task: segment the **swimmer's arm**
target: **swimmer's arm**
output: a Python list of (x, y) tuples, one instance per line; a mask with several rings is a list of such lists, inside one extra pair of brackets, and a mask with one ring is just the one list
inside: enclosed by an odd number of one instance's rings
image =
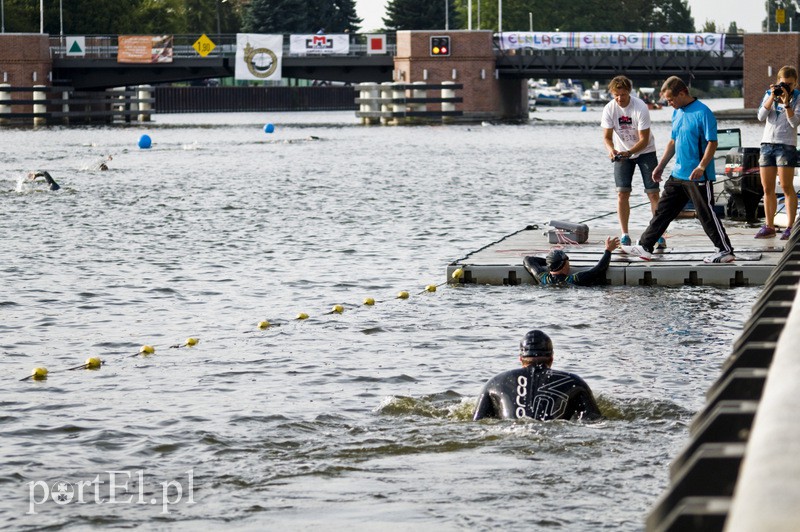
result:
[(545, 259), (538, 257), (528, 256), (523, 259), (523, 264), (526, 270), (535, 278), (538, 283), (542, 284), (542, 277), (548, 273)]
[(484, 390), (479, 397), (473, 414), (473, 421), (477, 421), (484, 418), (492, 418), (497, 417), (495, 411), (493, 402), (489, 393)]
[(578, 272), (574, 274), (575, 284), (579, 284), (584, 285), (589, 284), (601, 278), (607, 270), (610, 263), (611, 253), (607, 248), (603, 255), (596, 265), (590, 269)]

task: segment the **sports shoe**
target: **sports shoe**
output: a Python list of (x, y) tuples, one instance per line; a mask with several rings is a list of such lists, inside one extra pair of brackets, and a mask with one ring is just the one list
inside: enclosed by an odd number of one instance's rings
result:
[(760, 229), (753, 238), (759, 239), (757, 238), (770, 238), (775, 236), (776, 232), (774, 228), (763, 225)]
[(780, 240), (787, 240), (790, 238), (792, 229), (791, 227), (787, 227), (780, 237)]
[(622, 252), (632, 256), (637, 256), (644, 260), (652, 260), (652, 253), (640, 245), (633, 245), (631, 246), (620, 246)]
[(661, 238), (660, 236), (656, 244), (656, 249), (666, 249), (667, 247), (666, 241), (663, 236)]
[(717, 253), (704, 258), (704, 263), (728, 263), (733, 262), (736, 258), (734, 254), (730, 252), (726, 251), (721, 251)]
[(630, 246), (632, 243), (631, 237), (626, 233), (625, 234), (624, 232), (620, 238), (620, 244), (623, 246)]

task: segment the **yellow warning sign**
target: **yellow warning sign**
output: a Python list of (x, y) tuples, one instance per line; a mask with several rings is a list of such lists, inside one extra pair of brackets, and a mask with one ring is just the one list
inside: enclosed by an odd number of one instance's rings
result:
[(776, 22), (779, 24), (784, 24), (785, 22), (785, 9), (779, 9), (776, 9)]
[(203, 57), (206, 57), (216, 46), (206, 34), (203, 34), (194, 42), (193, 47), (197, 52), (197, 53)]

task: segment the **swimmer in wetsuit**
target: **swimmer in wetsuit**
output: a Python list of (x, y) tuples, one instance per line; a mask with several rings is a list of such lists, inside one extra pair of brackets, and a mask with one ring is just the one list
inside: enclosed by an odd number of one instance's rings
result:
[(609, 265), (611, 257), (611, 252), (619, 246), (619, 238), (606, 237), (605, 250), (601, 259), (593, 268), (572, 273), (570, 267), (569, 258), (563, 250), (552, 250), (545, 259), (539, 257), (529, 256), (523, 259), (524, 267), (536, 280), (540, 284), (544, 285), (561, 284), (571, 284), (583, 286), (602, 284), (605, 279), (605, 273)]
[(473, 415), (474, 422), (484, 418), (515, 419), (528, 418), (544, 421), (558, 419), (591, 421), (601, 419), (602, 415), (589, 387), (580, 377), (571, 373), (550, 369), (553, 359), (553, 344), (549, 337), (540, 330), (532, 330), (526, 334), (520, 344), (520, 359), (522, 368), (501, 373), (487, 382), (480, 394)]
[(50, 175), (48, 171), (38, 171), (34, 172), (29, 172), (28, 177), (29, 181), (34, 181), (38, 177), (43, 177), (49, 186), (50, 190), (56, 191), (60, 189), (60, 187)]

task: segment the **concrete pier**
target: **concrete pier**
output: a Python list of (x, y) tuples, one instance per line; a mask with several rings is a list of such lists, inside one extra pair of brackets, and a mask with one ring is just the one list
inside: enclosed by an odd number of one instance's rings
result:
[(800, 426), (795, 409), (800, 370), (800, 359), (797, 355), (800, 337), (800, 234), (796, 231), (786, 245), (757, 302), (717, 380), (707, 391), (707, 404), (695, 417), (689, 428), (689, 443), (672, 463), (669, 487), (656, 503), (647, 519), (646, 527), (649, 532), (686, 531), (713, 531), (748, 532), (756, 530), (787, 532), (797, 530), (800, 522), (800, 463), (797, 459), (800, 448)]

